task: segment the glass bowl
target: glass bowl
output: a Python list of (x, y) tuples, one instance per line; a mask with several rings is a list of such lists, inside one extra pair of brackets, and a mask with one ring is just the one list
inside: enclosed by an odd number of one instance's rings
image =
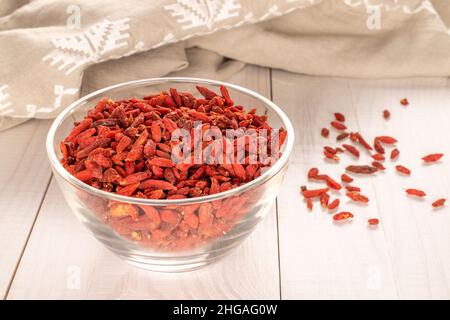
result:
[[(294, 134), (292, 125), (281, 109), (268, 99), (248, 89), (232, 84), (209, 80), (193, 78), (155, 78), (132, 81), (115, 85), (94, 92), (74, 102), (57, 117), (51, 127), (47, 137), (46, 146), (53, 172), (66, 200), (78, 219), (92, 232), (94, 236), (110, 250), (130, 264), (149, 270), (164, 272), (176, 272), (192, 270), (216, 261), (241, 243), (255, 228), (272, 206), (287, 168), (288, 162), (293, 146)], [(233, 100), (246, 108), (255, 108), (258, 114), (266, 114), (268, 118), (267, 122), (274, 128), (283, 127), (287, 133), (287, 137), (281, 149), (282, 154), (275, 163), (256, 179), (231, 190), (211, 195), (193, 198), (170, 200), (155, 200), (129, 197), (103, 191), (84, 183), (65, 170), (59, 160), (62, 156), (58, 145), (71, 131), (74, 122), (83, 119), (87, 111), (95, 106), (99, 100), (105, 97), (116, 100), (147, 96), (173, 87), (186, 92), (196, 92), (195, 85), (201, 85), (218, 92), (221, 85), (226, 86)], [(180, 217), (180, 221), (176, 228), (164, 226), (158, 221), (149, 219), (149, 212), (162, 214), (163, 211)], [(140, 217), (111, 218), (112, 209), (119, 213), (125, 210), (134, 210)], [(186, 224), (184, 218), (189, 217), (195, 221)]]

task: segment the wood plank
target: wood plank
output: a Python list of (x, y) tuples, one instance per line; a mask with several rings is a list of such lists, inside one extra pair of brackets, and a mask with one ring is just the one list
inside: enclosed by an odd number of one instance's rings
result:
[(50, 179), (51, 173), (45, 150), (45, 138), (51, 121), (47, 120), (41, 121), (33, 120), (0, 133), (0, 148), (2, 156), (2, 168), (0, 172), (0, 259), (1, 263), (0, 274), (0, 296), (4, 297), (26, 242)]
[[(155, 299), (237, 299), (241, 298), (252, 299), (279, 299), (279, 281), (276, 215), (275, 210), (271, 211), (254, 233), (232, 253), (217, 263), (194, 272), (175, 274), (163, 274), (144, 271), (128, 265), (116, 257), (95, 240), (89, 233), (76, 219), (65, 202), (56, 183), (53, 179), (34, 229), (11, 288), (8, 299), (38, 298), (47, 299), (55, 298), (120, 299), (140, 298)], [(229, 81), (254, 89), (268, 97), (270, 93), (269, 70), (250, 66)], [(76, 284), (77, 273), (81, 284)]]
[[(402, 151), (396, 163), (405, 165), (413, 171), (411, 177), (402, 177), (395, 173), (393, 167), (388, 173), (373, 181), (381, 217), (384, 222), (384, 229), (393, 265), (393, 270), (400, 298), (413, 299), (450, 299), (450, 209), (432, 210), (430, 205), (432, 201), (440, 197), (450, 197), (450, 162), (445, 158), (440, 164), (423, 165), (421, 157), (432, 152), (443, 152), (446, 156), (450, 155), (450, 145), (448, 139), (448, 124), (450, 120), (450, 79), (441, 79), (423, 79), (393, 80), (379, 82), (373, 81), (362, 83), (353, 80), (349, 82), (361, 126), (370, 125), (369, 134), (376, 135), (384, 132), (399, 139), (398, 148)], [(428, 195), (425, 201), (406, 198), (404, 189), (414, 187), (425, 190)], [(380, 109), (387, 105), (392, 114), (390, 121), (379, 120)], [(398, 100), (406, 96), (411, 104), (406, 108), (400, 106)]]
[[(405, 198), (404, 188), (408, 186), (422, 187), (435, 197), (448, 195), (450, 190), (447, 163), (427, 167), (421, 166), (420, 157), (424, 153), (442, 150), (446, 153), (450, 152), (445, 129), (449, 116), (449, 82), (443, 79), (391, 80), (354, 80), (311, 77), (276, 71), (273, 75), (273, 100), (285, 109), (293, 121), (296, 131), (296, 144), (288, 176), (299, 178), (287, 180), (278, 201), (282, 298), (335, 298), (449, 298), (450, 242), (448, 208), (433, 212), (430, 208), (430, 201), (420, 202)], [(345, 202), (342, 208), (350, 209), (356, 216), (352, 224), (334, 225), (329, 214), (316, 207), (313, 213), (308, 212), (298, 192), (299, 185), (306, 184), (306, 171), (316, 165), (326, 173), (338, 178), (347, 164), (356, 162), (347, 155), (342, 155), (340, 165), (324, 162), (321, 149), (325, 144), (336, 146), (334, 130), (328, 139), (320, 137), (320, 129), (328, 124), (337, 110), (346, 114), (348, 126), (371, 137), (385, 133), (399, 138), (402, 155), (399, 161), (412, 168), (415, 174), (410, 178), (400, 177), (394, 172), (393, 165), (387, 160), (388, 172), (379, 174), (374, 178), (358, 178), (355, 182), (371, 200), (366, 208)], [(381, 225), (375, 231), (367, 228), (368, 217), (380, 217)], [(393, 116), (388, 122), (383, 119), (381, 113), (386, 106), (390, 108)], [(399, 99), (405, 96), (410, 98), (411, 106), (406, 109), (399, 105)], [(371, 159), (364, 153), (359, 163), (367, 163)]]

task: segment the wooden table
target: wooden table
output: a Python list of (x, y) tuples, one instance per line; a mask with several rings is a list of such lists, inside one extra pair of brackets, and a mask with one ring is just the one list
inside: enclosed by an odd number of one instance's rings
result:
[[(272, 99), (289, 115), (295, 127), (296, 141), (290, 166), (277, 201), (266, 219), (240, 247), (220, 262), (197, 271), (183, 274), (163, 274), (147, 272), (130, 266), (117, 258), (96, 241), (76, 219), (65, 202), (50, 170), (44, 146), (45, 137), (51, 121), (31, 121), (0, 134), (1, 165), (0, 180), (0, 295), (6, 299), (54, 298), (121, 299), (135, 298), (140, 299), (306, 299), (425, 298), (450, 299), (450, 213), (448, 208), (431, 210), (431, 199), (450, 196), (450, 81), (443, 78), (385, 80), (365, 80), (313, 77), (249, 66), (229, 81), (251, 88)], [(397, 162), (410, 167), (414, 173), (409, 177), (403, 177), (394, 172), (393, 164), (387, 161), (388, 171), (373, 178), (361, 178), (356, 182), (371, 199), (370, 204), (364, 208), (344, 201), (343, 206), (353, 211), (356, 216), (353, 222), (342, 225), (334, 225), (330, 215), (316, 206), (314, 212), (307, 212), (298, 187), (306, 182), (306, 172), (313, 165), (338, 178), (346, 164), (354, 162), (348, 155), (342, 155), (340, 165), (324, 161), (322, 151), (323, 144), (335, 145), (335, 131), (327, 140), (320, 136), (320, 129), (329, 122), (336, 111), (345, 113), (349, 127), (371, 137), (382, 134), (398, 137), (401, 154)], [(425, 154), (439, 151), (447, 154), (441, 163), (429, 166), (422, 165), (420, 158)], [(407, 198), (404, 189), (408, 187), (422, 188), (429, 193), (425, 202)], [(382, 223), (374, 230), (367, 228), (368, 217), (379, 217)], [(392, 116), (388, 122), (381, 117), (384, 108), (391, 110)], [(407, 96), (411, 104), (406, 108), (400, 106), (399, 99)], [(359, 162), (369, 162), (365, 154)]]

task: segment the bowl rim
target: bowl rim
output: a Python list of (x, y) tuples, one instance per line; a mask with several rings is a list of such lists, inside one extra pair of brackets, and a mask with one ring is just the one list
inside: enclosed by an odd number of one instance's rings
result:
[[(187, 205), (195, 203), (200, 203), (223, 199), (236, 195), (260, 185), (269, 180), (274, 176), (287, 164), (294, 145), (294, 130), (291, 122), (286, 114), (277, 105), (267, 98), (260, 94), (251, 90), (235, 84), (219, 81), (200, 78), (186, 77), (159, 77), (135, 80), (121, 83), (106, 87), (95, 91), (73, 102), (58, 115), (53, 122), (47, 135), (46, 142), (47, 155), (54, 171), (66, 181), (72, 185), (94, 195), (111, 200), (141, 205), (163, 206), (166, 205)], [(277, 113), (280, 118), (287, 133), (287, 137), (285, 143), (285, 149), (280, 158), (265, 172), (255, 179), (236, 188), (210, 195), (198, 197), (182, 199), (154, 199), (140, 198), (125, 196), (101, 190), (93, 187), (76, 178), (65, 169), (60, 162), (56, 154), (54, 146), (54, 136), (62, 121), (79, 107), (89, 100), (98, 96), (103, 95), (113, 90), (128, 87), (139, 87), (144, 85), (159, 84), (169, 83), (167, 82), (198, 84), (224, 86), (238, 91), (261, 101), (268, 107)]]

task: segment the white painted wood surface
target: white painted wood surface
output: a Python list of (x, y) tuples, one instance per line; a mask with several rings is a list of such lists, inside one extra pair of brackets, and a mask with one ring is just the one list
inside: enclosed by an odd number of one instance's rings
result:
[(0, 161), (1, 165), (0, 174), (0, 296), (4, 297), (7, 291), (32, 227), (48, 185), (51, 173), (45, 150), (44, 141), (51, 121), (30, 121), (13, 129), (0, 133)]
[[(46, 190), (50, 176), (43, 143), (48, 123), (33, 121), (0, 134), (1, 161), (0, 180), (2, 184), (0, 198), (0, 290), (7, 299), (52, 298), (162, 299), (241, 298), (251, 299), (354, 298), (425, 298), (450, 299), (450, 209), (431, 210), (430, 204), (432, 199), (450, 196), (450, 163), (446, 157), (438, 164), (427, 166), (421, 164), (420, 157), (428, 153), (440, 151), (450, 155), (448, 124), (450, 120), (450, 81), (442, 79), (365, 80), (312, 77), (254, 67), (248, 67), (230, 81), (253, 89), (267, 96), (273, 95), (273, 100), (288, 113), (296, 129), (296, 143), (291, 164), (275, 208), (253, 234), (239, 248), (219, 262), (200, 270), (183, 274), (160, 274), (143, 271), (127, 265), (102, 247), (76, 219), (70, 211), (55, 181), (51, 180), (50, 187)], [(320, 136), (320, 129), (330, 122), (335, 111), (345, 112), (349, 128), (360, 131), (369, 138), (385, 133), (398, 137), (401, 154), (397, 162), (413, 169), (412, 177), (403, 177), (394, 172), (393, 164), (386, 160), (387, 172), (372, 178), (359, 178), (355, 182), (371, 200), (368, 206), (357, 206), (344, 200), (341, 206), (355, 213), (354, 222), (342, 225), (332, 224), (331, 216), (316, 205), (313, 212), (307, 211), (299, 192), (299, 186), (306, 183), (306, 171), (316, 165), (326, 173), (338, 177), (347, 164), (355, 162), (345, 153), (339, 165), (325, 162), (322, 155), (323, 144), (335, 145), (335, 130), (327, 140)], [(406, 187), (421, 187), (429, 194), (424, 202), (408, 198), (403, 193)], [(366, 227), (368, 217), (379, 217), (382, 225), (373, 230)], [(381, 113), (386, 107), (393, 113), (389, 122), (383, 119)], [(399, 105), (399, 98), (408, 97), (411, 106), (405, 108)], [(363, 163), (371, 161), (365, 154), (358, 162)], [(31, 171), (34, 178), (30, 181), (26, 178)]]

